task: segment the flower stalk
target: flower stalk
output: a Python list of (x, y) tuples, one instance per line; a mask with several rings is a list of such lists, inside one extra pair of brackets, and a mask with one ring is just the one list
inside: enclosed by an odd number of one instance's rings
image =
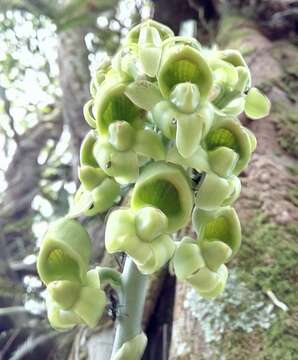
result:
[(113, 359), (124, 344), (142, 333), (142, 324), (143, 312), (146, 294), (146, 289), (148, 281), (148, 276), (141, 273), (131, 258), (127, 256), (122, 275), (122, 287), (118, 294), (119, 298), (119, 306), (115, 338), (113, 347), (112, 358)]

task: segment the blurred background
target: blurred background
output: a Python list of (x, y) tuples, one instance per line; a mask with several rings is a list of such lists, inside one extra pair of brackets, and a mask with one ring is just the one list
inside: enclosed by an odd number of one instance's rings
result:
[[(49, 222), (65, 214), (68, 210), (69, 200), (76, 190), (79, 146), (88, 129), (82, 115), (82, 107), (89, 98), (89, 85), (90, 77), (103, 57), (115, 53), (128, 30), (142, 20), (151, 17), (171, 27), (176, 34), (194, 35), (205, 45), (239, 49), (245, 57), (252, 72), (254, 85), (264, 91), (272, 101), (272, 111), (268, 119), (252, 122), (243, 117), (242, 122), (254, 131), (258, 140), (258, 147), (249, 167), (241, 176), (243, 188), (241, 197), (236, 203), (243, 229), (243, 245), (238, 255), (231, 265), (231, 275), (225, 292), (219, 299), (212, 301), (201, 300), (186, 284), (178, 284), (165, 270), (151, 278), (143, 322), (150, 340), (144, 360), (194, 360), (207, 359), (246, 360), (276, 359), (293, 360), (298, 359), (298, 126), (298, 0), (85, 0), (0, 0), (0, 271), (0, 359), (91, 359), (108, 360), (113, 337), (113, 320), (107, 316), (96, 330), (79, 327), (64, 333), (57, 333), (49, 327), (46, 317), (44, 301), (44, 288), (37, 276), (35, 266), (38, 247)], [(117, 266), (114, 259), (105, 255), (103, 244), (104, 216), (92, 219), (81, 218), (93, 239), (93, 263)]]

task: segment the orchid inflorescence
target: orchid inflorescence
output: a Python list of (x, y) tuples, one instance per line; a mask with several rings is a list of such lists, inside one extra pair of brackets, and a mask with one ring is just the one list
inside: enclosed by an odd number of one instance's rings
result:
[[(81, 183), (67, 216), (51, 225), (41, 246), (38, 262), (38, 273), (48, 289), (47, 303), (49, 320), (52, 326), (59, 329), (69, 328), (80, 323), (95, 326), (101, 317), (107, 301), (100, 284), (107, 280), (107, 273), (98, 267), (88, 271), (90, 254), (90, 240), (88, 234), (75, 218), (81, 215), (90, 216), (105, 212), (111, 208), (127, 188), (132, 188), (129, 206), (118, 208), (110, 212), (106, 223), (105, 244), (108, 253), (124, 252), (132, 259), (140, 272), (144, 274), (154, 274), (167, 264), (178, 279), (192, 285), (203, 298), (214, 298), (223, 291), (228, 275), (226, 264), (239, 250), (241, 239), (241, 230), (237, 214), (231, 206), (240, 194), (241, 185), (238, 175), (247, 165), (256, 146), (256, 139), (252, 132), (241, 124), (238, 117), (243, 111), (250, 119), (258, 119), (269, 114), (270, 102), (259, 90), (251, 86), (251, 76), (248, 67), (238, 50), (204, 49), (195, 38), (175, 36), (169, 28), (149, 19), (133, 28), (128, 34), (122, 47), (112, 60), (106, 60), (98, 68), (91, 82), (90, 90), (92, 97), (84, 107), (84, 117), (92, 129), (87, 135), (81, 146), (79, 176)], [(187, 226), (191, 219), (197, 238), (186, 236), (180, 241), (173, 240), (173, 234)]]

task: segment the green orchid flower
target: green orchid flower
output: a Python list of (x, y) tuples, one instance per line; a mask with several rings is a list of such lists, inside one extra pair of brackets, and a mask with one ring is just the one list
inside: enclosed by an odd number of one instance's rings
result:
[(199, 245), (194, 240), (189, 237), (184, 237), (181, 242), (177, 245), (172, 262), (172, 266), (175, 274), (180, 281), (186, 281), (192, 285), (203, 298), (214, 298), (221, 294), (224, 289), (228, 273), (226, 266), (222, 264), (216, 271), (212, 271), (207, 267)]
[(107, 175), (115, 178), (115, 180), (121, 184), (126, 184), (135, 182), (139, 174), (139, 167), (145, 159), (163, 160), (165, 157), (165, 149), (160, 136), (150, 128), (141, 129), (135, 130), (128, 122), (122, 121), (118, 121), (110, 124), (107, 137), (100, 137), (94, 147), (93, 152), (95, 158), (99, 166)]
[(53, 281), (66, 280), (74, 282), (84, 282), (86, 275), (90, 257), (91, 249), (91, 242), (87, 231), (76, 221), (71, 219), (63, 218), (49, 225), (48, 230), (43, 239), (37, 260), (37, 270), (40, 278), (46, 285)]
[(176, 85), (181, 83), (190, 82), (198, 86), (201, 99), (205, 99), (208, 95), (212, 87), (212, 72), (201, 51), (192, 47), (187, 44), (179, 43), (177, 45), (166, 47), (162, 55), (161, 65), (157, 77), (158, 82), (161, 93), (167, 99)]
[(138, 210), (144, 207), (151, 206), (158, 208), (168, 217), (169, 231), (172, 232), (176, 231), (187, 224), (192, 210), (193, 202), (193, 194), (187, 176), (182, 167), (164, 162), (161, 161), (152, 163), (146, 166), (138, 179), (132, 193), (131, 204), (132, 210)]
[(168, 262), (174, 252), (175, 246), (171, 238), (168, 234), (168, 220), (165, 214), (160, 210), (156, 208), (147, 206), (136, 212), (129, 209), (122, 209), (116, 210), (110, 214), (106, 225), (105, 242), (106, 248), (109, 253), (124, 252), (128, 254), (134, 261), (141, 272), (145, 274), (150, 274), (157, 271)]
[(104, 85), (103, 83), (101, 90), (97, 95), (94, 101), (96, 124), (98, 132), (103, 135), (107, 135), (110, 124), (116, 121), (126, 121), (135, 128), (144, 128), (144, 122), (141, 118), (142, 110), (135, 105), (125, 94), (125, 91), (128, 84), (124, 82), (114, 82), (114, 83), (107, 81)]
[[(198, 179), (194, 180), (192, 187), (195, 194), (195, 203), (197, 207), (207, 210), (216, 210), (218, 207), (230, 205), (238, 199), (241, 189), (241, 182), (237, 176), (233, 175), (226, 177), (219, 176), (214, 172), (212, 170), (207, 151), (200, 147), (198, 149), (190, 158), (183, 158), (178, 152), (176, 146), (170, 147), (166, 157), (166, 161), (183, 166), (186, 170), (189, 169), (196, 170)], [(227, 162), (228, 158), (224, 158), (220, 164), (222, 167), (230, 164)]]
[(95, 327), (103, 313), (106, 302), (106, 298), (104, 293), (100, 288), (100, 281), (97, 269), (87, 271), (89, 264), (91, 249), (91, 242), (88, 233), (79, 223), (74, 220), (63, 218), (51, 224), (42, 242), (37, 261), (37, 270), (40, 277), (47, 287), (47, 294), (46, 301), (48, 316), (51, 326), (59, 330), (68, 329), (78, 324), (86, 324), (91, 327)]
[(255, 149), (256, 141), (252, 133), (248, 133), (238, 120), (223, 120), (214, 124), (204, 139), (202, 143), (203, 148), (207, 151), (210, 168), (218, 175), (224, 177), (228, 177), (232, 175), (237, 175), (245, 169), (251, 157), (252, 151)]
[(236, 211), (230, 207), (224, 207), (213, 211), (207, 211), (199, 209), (195, 209), (192, 216), (193, 221), (193, 225), (198, 236), (198, 242), (205, 262), (210, 270), (215, 271), (224, 263), (228, 261), (236, 254), (240, 247), (241, 241), (241, 229), (239, 220)]
[(176, 145), (179, 152), (185, 159), (190, 156), (196, 151), (200, 144), (201, 139), (206, 135), (213, 121), (213, 114), (212, 107), (207, 103), (202, 103), (198, 86), (189, 82), (177, 84), (173, 89), (168, 100), (164, 100), (158, 103), (152, 110), (152, 116), (154, 121), (158, 127), (167, 138), (176, 140)]
[(47, 289), (46, 303), (47, 307), (49, 321), (52, 327), (58, 330), (67, 330), (79, 324), (84, 324), (92, 328), (96, 326), (101, 318), (105, 309), (106, 303), (106, 296), (100, 287), (100, 281), (97, 270), (95, 269), (87, 272), (86, 276), (86, 280), (84, 284), (79, 283), (66, 280), (60, 280), (49, 283)]
[(206, 100), (206, 98), (212, 86), (212, 73), (201, 52), (195, 47), (191, 46), (180, 38), (180, 42), (174, 42), (175, 38), (167, 40), (167, 44), (164, 48), (160, 70), (157, 75), (158, 84), (161, 93), (165, 99), (157, 103), (152, 110), (152, 116), (155, 123), (165, 136), (170, 139), (176, 139), (176, 143), (178, 150), (183, 157), (188, 157), (196, 150), (199, 145), (201, 139), (209, 129), (213, 119), (213, 113), (212, 108)]

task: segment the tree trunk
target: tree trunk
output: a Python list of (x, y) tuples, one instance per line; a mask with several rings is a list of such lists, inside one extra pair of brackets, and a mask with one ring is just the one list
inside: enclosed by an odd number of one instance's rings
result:
[[(210, 340), (210, 322), (223, 321), (219, 316), (216, 308), (211, 306), (208, 313), (202, 306), (201, 300), (188, 285), (178, 283), (176, 289), (173, 326), (170, 354), (170, 360), (191, 360), (224, 358), (231, 360), (247, 359), (286, 358), (285, 353), (293, 354), (289, 359), (294, 359), (293, 347), (289, 350), (283, 345), (284, 356), (274, 357), (280, 349), (272, 340), (275, 328), (280, 332), (275, 341), (289, 332), (289, 338), (293, 341), (291, 317), (296, 315), (297, 304), (284, 289), (290, 292), (292, 287), (297, 287), (297, 277), (292, 280), (293, 273), (286, 273), (286, 264), (278, 274), (277, 265), (283, 261), (287, 264), (277, 248), (282, 241), (287, 253), (288, 263), (295, 253), (294, 244), (295, 237), (291, 232), (291, 224), (298, 220), (297, 197), (297, 181), (292, 174), (298, 169), (297, 123), (298, 107), (297, 85), (298, 85), (296, 60), (298, 53), (297, 49), (287, 41), (272, 42), (262, 35), (256, 24), (239, 17), (223, 16), (218, 34), (218, 42), (222, 48), (233, 48), (241, 50), (245, 57), (251, 70), (254, 85), (266, 92), (272, 103), (272, 111), (268, 118), (253, 122), (243, 118), (245, 125), (252, 129), (258, 139), (258, 147), (247, 170), (241, 175), (242, 187), (242, 194), (236, 205), (243, 229), (243, 244), (237, 259), (230, 266), (246, 272), (252, 271), (252, 275), (244, 274), (241, 279), (253, 280), (253, 285), (263, 287), (259, 290), (262, 301), (268, 301), (264, 293), (269, 295), (271, 290), (281, 300), (293, 306), (291, 314), (286, 314), (278, 308), (278, 303), (273, 297), (275, 320), (270, 323), (268, 332), (255, 326), (248, 332), (226, 327), (216, 342)], [(268, 250), (263, 244), (274, 229), (280, 236), (276, 245), (270, 238), (272, 249)], [(282, 333), (280, 321), (285, 318), (288, 322)], [(281, 275), (280, 282), (273, 280)], [(267, 273), (259, 275), (259, 269)], [(272, 281), (265, 279), (270, 274)], [(293, 193), (290, 197), (289, 189), (293, 189)], [(276, 271), (270, 269), (274, 264)], [(209, 306), (206, 301), (203, 306)], [(211, 312), (215, 313), (213, 319)], [(257, 242), (258, 237), (262, 238)]]
[(82, 141), (89, 128), (83, 117), (83, 106), (90, 97), (89, 89), (90, 75), (88, 64), (88, 52), (85, 43), (85, 37), (88, 31), (86, 27), (77, 27), (59, 34), (58, 60), (60, 77), (60, 83), (62, 90), (62, 99), (64, 120), (71, 134), (71, 145), (73, 172), (73, 179), (78, 180), (77, 170), (79, 165), (79, 150)]
[[(57, 110), (39, 123), (26, 131), (23, 135), (18, 137), (18, 145), (13, 157), (5, 174), (5, 178), (8, 184), (0, 209), (0, 241), (1, 245), (0, 260), (0, 285), (1, 289), (0, 298), (0, 307), (19, 305), (23, 303), (23, 297), (20, 290), (22, 285), (18, 285), (21, 280), (18, 275), (11, 267), (12, 258), (19, 260), (23, 258), (35, 248), (34, 236), (32, 232), (33, 210), (31, 205), (34, 198), (40, 191), (40, 178), (43, 166), (38, 164), (38, 157), (41, 151), (49, 139), (53, 140), (54, 144), (59, 140), (62, 126), (62, 117), (61, 112)], [(26, 315), (16, 315), (9, 318), (1, 317), (1, 326), (7, 324), (7, 328), (11, 328), (11, 321), (17, 329), (24, 321)], [(5, 295), (6, 291), (10, 296)]]

